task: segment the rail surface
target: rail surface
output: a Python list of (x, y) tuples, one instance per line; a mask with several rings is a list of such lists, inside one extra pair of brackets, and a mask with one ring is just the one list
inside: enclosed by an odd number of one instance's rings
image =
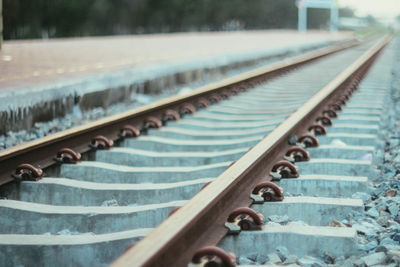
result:
[(230, 167), (214, 181), (165, 221), (144, 239), (118, 259), (112, 266), (184, 266), (188, 264), (198, 249), (204, 246), (217, 244), (228, 231), (224, 224), (231, 211), (238, 207), (249, 206), (252, 202), (250, 195), (254, 187), (262, 181), (272, 180), (268, 175), (276, 162), (276, 159), (283, 158), (290, 146), (288, 142), (292, 136), (300, 136), (309, 131), (310, 122), (314, 122), (324, 111), (339, 101), (341, 96), (351, 96), (351, 91), (360, 80), (376, 56), (390, 40), (390, 37), (386, 37), (375, 45), (315, 95), (264, 139)]
[[(201, 88), (186, 96), (171, 98), (0, 152), (1, 192), (0, 208), (7, 214), (2, 220), (4, 227), (0, 227), (0, 246), (3, 252), (15, 256), (1, 262), (6, 265), (21, 264), (30, 259), (38, 259), (38, 264), (49, 265), (58, 263), (59, 256), (74, 258), (69, 262), (60, 262), (61, 267), (73, 262), (75, 266), (103, 265), (122, 253), (126, 246), (144, 237), (114, 262), (112, 266), (186, 266), (201, 247), (218, 244), (228, 231), (225, 224), (232, 211), (239, 207), (249, 207), (253, 201), (249, 196), (260, 182), (269, 182), (275, 176), (296, 175), (296, 166), (279, 160), (307, 156), (307, 151), (294, 145), (306, 147), (313, 144), (314, 135), (324, 134), (325, 128), (348, 99), (374, 60), (391, 39), (386, 36), (378, 42), (361, 44), (353, 42), (316, 51)], [(282, 199), (278, 187), (271, 185), (273, 199)], [(42, 168), (54, 166), (45, 170), (56, 177), (42, 177)], [(173, 214), (166, 220), (167, 214), (173, 210)], [(322, 71), (324, 76), (313, 75)]]

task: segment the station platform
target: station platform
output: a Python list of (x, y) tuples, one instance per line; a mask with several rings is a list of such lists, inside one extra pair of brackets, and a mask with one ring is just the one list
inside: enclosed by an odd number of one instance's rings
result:
[(47, 40), (13, 41), (5, 41), (3, 48), (0, 53), (1, 57), (0, 64), (0, 89), (15, 88), (52, 81), (65, 78), (81, 76), (125, 68), (135, 68), (151, 64), (163, 64), (167, 62), (192, 59), (198, 59), (205, 56), (219, 56), (225, 54), (241, 53), (275, 49), (292, 46), (299, 46), (321, 42), (336, 41), (348, 36), (348, 32), (334, 35), (325, 32), (310, 32), (306, 34), (300, 34), (294, 31), (251, 31), (247, 32), (188, 33), (129, 36), (82, 38)]
[[(5, 41), (0, 52), (0, 124), (10, 122), (11, 117), (16, 123), (8, 123), (11, 128), (0, 129), (0, 132), (24, 128), (38, 120), (48, 119), (49, 115), (35, 109), (51, 106), (53, 101), (57, 106), (51, 108), (50, 113), (59, 116), (72, 110), (72, 106), (78, 104), (82, 109), (111, 104), (124, 98), (128, 99), (130, 95), (138, 90), (143, 93), (157, 93), (165, 87), (181, 85), (202, 78), (206, 69), (208, 74), (214, 70), (220, 71), (230, 67), (240, 66), (240, 62), (250, 65), (262, 59), (299, 52), (352, 38), (352, 34), (348, 32), (332, 34), (328, 32), (314, 31), (303, 33), (288, 31), (256, 31), (164, 34), (125, 36), (78, 38), (43, 40)], [(18, 123), (21, 117), (34, 116), (22, 125)], [(112, 89), (119, 89), (117, 96), (109, 94)], [(102, 92), (100, 99), (93, 97), (95, 92)]]

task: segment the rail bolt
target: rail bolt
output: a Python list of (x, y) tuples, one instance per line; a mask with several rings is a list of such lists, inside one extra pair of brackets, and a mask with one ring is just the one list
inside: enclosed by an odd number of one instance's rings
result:
[(309, 134), (305, 134), (298, 138), (298, 144), (307, 147), (315, 147), (319, 146), (319, 144), (318, 139), (314, 136)]
[(348, 99), (347, 100), (346, 96), (342, 95), (339, 99), (338, 102), (341, 106), (345, 105)]
[(322, 125), (327, 126), (331, 126), (333, 123), (331, 119), (331, 118), (326, 115), (322, 115), (322, 116), (317, 117), (316, 122), (320, 122)]
[(356, 90), (360, 82), (360, 78), (355, 78), (351, 83), (350, 88), (354, 91)]
[(229, 230), (229, 234), (238, 234), (242, 230), (252, 231), (255, 230), (261, 230), (264, 223), (264, 216), (247, 207), (242, 207), (234, 210), (228, 217), (227, 221), (225, 225)]
[(349, 89), (346, 90), (346, 93), (345, 93), (348, 99), (352, 96), (353, 92), (353, 90), (349, 88)]
[(324, 115), (326, 114), (327, 115), (331, 118), (335, 118), (339, 115), (337, 115), (337, 111), (335, 109), (331, 108), (325, 110), (321, 113)]
[(138, 137), (140, 135), (140, 131), (136, 128), (130, 125), (124, 125), (121, 129), (119, 135), (121, 138), (134, 137)]
[(237, 95), (241, 92), (239, 88), (235, 87), (231, 88), (230, 90), (232, 93), (232, 95)]
[(226, 252), (220, 248), (213, 246), (208, 246), (200, 249), (195, 253), (192, 259), (192, 263), (196, 265), (196, 266), (215, 267), (236, 267), (236, 259), (234, 255)]
[(91, 142), (90, 146), (93, 148), (98, 149), (108, 149), (112, 147), (114, 143), (113, 142), (113, 141), (103, 136), (99, 135), (99, 136), (94, 137)]
[(37, 181), (41, 179), (43, 175), (43, 170), (39, 168), (35, 168), (35, 167), (29, 164), (20, 164), (16, 169), (15, 174), (12, 174), (12, 177), (17, 181), (27, 180), (28, 181)]
[(325, 135), (327, 133), (326, 128), (322, 125), (318, 124), (315, 124), (311, 125), (308, 129), (308, 131), (312, 132), (315, 135)]
[(208, 98), (211, 103), (216, 103), (221, 101), (221, 96), (215, 93), (211, 94)]
[(345, 91), (341, 97), (343, 99), (347, 102), (348, 101), (350, 97), (348, 91)]
[(341, 111), (342, 109), (341, 104), (342, 106), (341, 102), (336, 102), (338, 103), (331, 104), (330, 107), (332, 108), (336, 111)]
[[(283, 201), (284, 197), (282, 188), (271, 182), (262, 182), (255, 187), (252, 192), (251, 198), (253, 198), (255, 204), (256, 201), (257, 203), (258, 204), (262, 204), (264, 202), (272, 202)], [(263, 200), (262, 203), (258, 202), (258, 198)]]
[(197, 100), (197, 102), (196, 106), (199, 108), (205, 108), (209, 107), (210, 103), (209, 102), (206, 98), (201, 98)]
[(69, 148), (63, 148), (58, 151), (56, 156), (54, 159), (56, 162), (61, 163), (76, 163), (81, 160), (81, 154)]
[(310, 156), (308, 151), (307, 151), (303, 148), (298, 146), (294, 146), (289, 148), (285, 155), (286, 158), (287, 156), (288, 161), (293, 162), (309, 161), (310, 160)]
[(180, 117), (179, 113), (174, 110), (170, 109), (166, 110), (163, 116), (163, 120), (164, 122), (169, 121), (176, 121), (180, 119)]
[(244, 84), (239, 85), (238, 88), (240, 91), (240, 92), (244, 92), (248, 90), (248, 86), (247, 88), (248, 85), (243, 83)]
[(180, 114), (183, 115), (187, 114), (191, 114), (195, 113), (196, 109), (194, 105), (190, 103), (184, 103), (180, 108)]
[(273, 167), (270, 173), (270, 174), (275, 180), (279, 180), (282, 178), (295, 178), (299, 177), (298, 168), (290, 162), (285, 160), (280, 160), (282, 161), (278, 161)]
[(162, 121), (157, 118), (153, 116), (148, 116), (144, 121), (143, 129), (156, 128), (161, 128), (162, 126)]
[(248, 87), (250, 87), (250, 88), (258, 86), (260, 83), (264, 81), (264, 79), (260, 78), (257, 79), (257, 78), (253, 80), (247, 82)]
[(226, 99), (232, 96), (231, 90), (230, 92), (228, 89), (224, 89), (220, 92), (220, 96), (225, 99)]

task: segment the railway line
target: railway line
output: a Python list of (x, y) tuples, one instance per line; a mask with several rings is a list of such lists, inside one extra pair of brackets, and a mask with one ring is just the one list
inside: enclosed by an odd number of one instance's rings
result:
[[(197, 265), (202, 263), (222, 265), (276, 263), (272, 254), (281, 245), (300, 258), (306, 255), (318, 256), (328, 253), (332, 258), (361, 255), (356, 240), (357, 230), (351, 227), (333, 227), (352, 212), (364, 212), (363, 201), (352, 198), (353, 193), (366, 191), (375, 149), (382, 145), (378, 140), (380, 123), (388, 88), (382, 85), (390, 78), (393, 53), (389, 36), (364, 43), (352, 42), (322, 49), (259, 69), (197, 90), (187, 96), (175, 97), (9, 149), (0, 152), (1, 210), (0, 259), (2, 266), (106, 266), (178, 266)], [(289, 219), (280, 223), (271, 219), (285, 216)]]

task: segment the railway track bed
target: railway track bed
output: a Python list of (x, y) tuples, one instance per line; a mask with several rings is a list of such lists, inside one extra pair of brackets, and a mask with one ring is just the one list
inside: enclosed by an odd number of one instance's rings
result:
[[(0, 152), (0, 158), (7, 169), (2, 176), (0, 208), (3, 212), (0, 231), (1, 263), (5, 266), (103, 266), (115, 261), (112, 266), (185, 266), (192, 260), (192, 265), (203, 263), (223, 266), (275, 264), (313, 266), (348, 263), (359, 260), (361, 264), (398, 264), (395, 243), (379, 244), (379, 237), (367, 235), (375, 229), (358, 220), (367, 212), (373, 218), (373, 212), (359, 196), (370, 190), (369, 181), (377, 175), (373, 166), (383, 158), (375, 152), (383, 149), (381, 125), (386, 115), (391, 76), (391, 61), (395, 54), (392, 42), (381, 52), (390, 39), (385, 38), (378, 41), (334, 49), (326, 56), (301, 57), (261, 72), (253, 72), (251, 80), (245, 76), (201, 90), (186, 98), (182, 97), (141, 108), (125, 117), (102, 120), (103, 124), (117, 124), (121, 127), (106, 131), (101, 129), (100, 123), (83, 127), (71, 133), (36, 141), (36, 149), (23, 147)], [(37, 168), (38, 163), (47, 168), (45, 176)], [(17, 167), (16, 163), (34, 163), (35, 167), (24, 166)], [(375, 251), (379, 245), (386, 245), (386, 251)], [(45, 155), (44, 159), (35, 159), (35, 154)], [(389, 230), (382, 226), (377, 235)], [(6, 171), (18, 168), (12, 176)], [(34, 162), (22, 162), (17, 156)], [(74, 148), (60, 150), (67, 144)], [(374, 241), (377, 247), (366, 246)], [(54, 157), (59, 164), (50, 163)], [(236, 254), (234, 260), (227, 252)]]

